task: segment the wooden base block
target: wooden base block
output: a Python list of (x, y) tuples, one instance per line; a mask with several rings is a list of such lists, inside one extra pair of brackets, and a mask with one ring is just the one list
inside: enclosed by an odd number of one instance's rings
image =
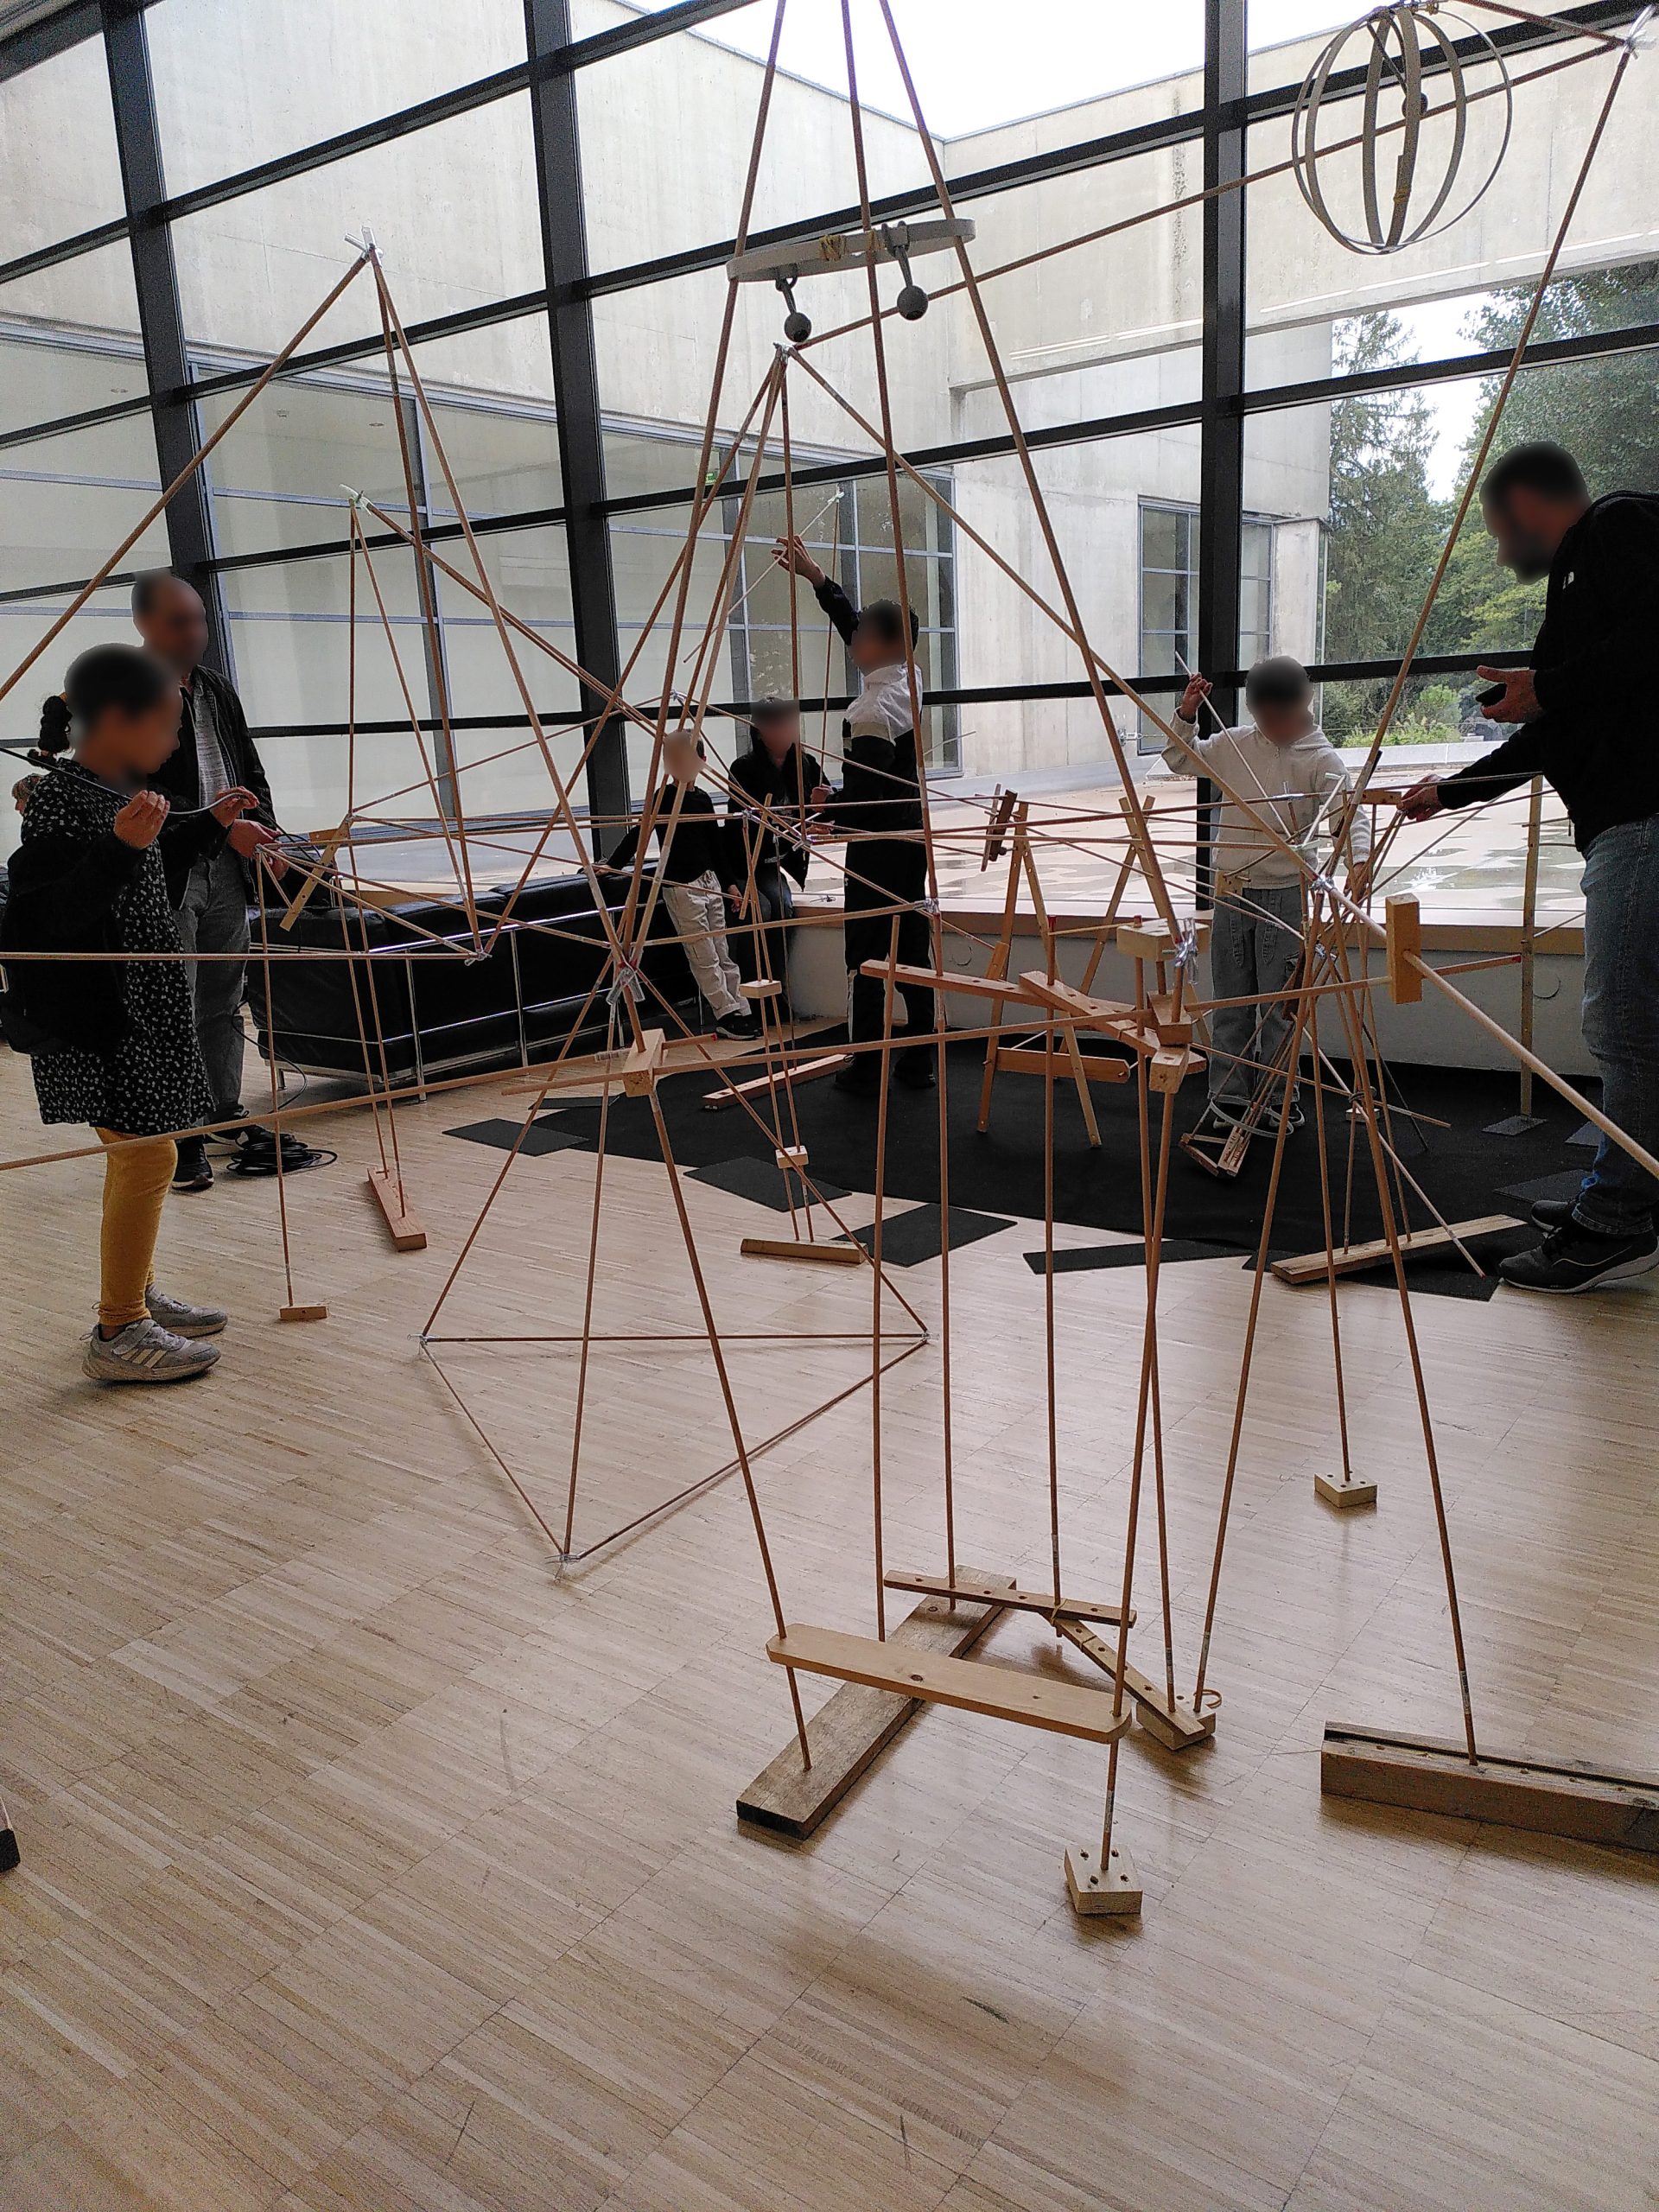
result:
[(368, 1170), (367, 1181), (384, 1217), (395, 1248), (402, 1252), (425, 1249), (428, 1238), (423, 1227), (408, 1210), (405, 1194), (397, 1171), (391, 1168)]
[(847, 1243), (747, 1236), (741, 1239), (741, 1252), (745, 1255), (843, 1266), (859, 1266), (867, 1257), (861, 1247), (855, 1243)]
[(1443, 1739), (1382, 1733), (1338, 1724), (1326, 1724), (1321, 1762), (1322, 1793), (1567, 1837), (1584, 1841), (1659, 1854), (1659, 1776), (1616, 1773), (1589, 1762), (1553, 1762), (1488, 1751), (1471, 1763), (1462, 1744)]
[(895, 1648), (891, 1642), (810, 1624), (793, 1624), (766, 1640), (767, 1655), (774, 1662), (796, 1669), (864, 1684), (918, 1699), (1100, 1744), (1111, 1743), (1128, 1726), (1130, 1711), (1115, 1712), (1113, 1694), (998, 1664)]
[(1348, 1476), (1333, 1478), (1317, 1472), (1313, 1478), (1316, 1495), (1322, 1500), (1339, 1510), (1373, 1505), (1376, 1501), (1377, 1485), (1374, 1481), (1364, 1481)]
[[(794, 1737), (736, 1800), (739, 1820), (798, 1838), (809, 1837), (919, 1708), (923, 1700), (849, 1682), (837, 1690), (807, 1723), (807, 1738), (813, 1764), (805, 1768)], [(893, 1629), (887, 1641), (895, 1647), (959, 1658), (967, 1653), (1000, 1615), (1002, 1607), (988, 1595), (976, 1603), (928, 1598)], [(988, 1591), (997, 1579), (986, 1576)]]
[(1100, 1866), (1097, 1847), (1067, 1847), (1065, 1861), (1066, 1884), (1072, 1909), (1081, 1916), (1138, 1916), (1142, 1906), (1142, 1893), (1133, 1860), (1122, 1841), (1113, 1842), (1103, 1876)]
[(325, 1303), (285, 1305), (279, 1309), (278, 1321), (287, 1323), (319, 1321), (327, 1319), (328, 1308)]

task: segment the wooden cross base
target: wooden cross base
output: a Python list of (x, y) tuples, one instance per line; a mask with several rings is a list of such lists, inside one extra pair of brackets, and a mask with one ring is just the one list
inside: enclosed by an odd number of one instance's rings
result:
[(741, 1240), (741, 1255), (842, 1266), (858, 1266), (865, 1257), (862, 1248), (856, 1244), (748, 1236)]
[(1071, 1908), (1079, 1916), (1139, 1916), (1142, 1904), (1142, 1893), (1137, 1872), (1126, 1847), (1119, 1840), (1111, 1844), (1104, 1875), (1101, 1869), (1097, 1847), (1067, 1847), (1064, 1867)]
[(1322, 1793), (1659, 1854), (1659, 1776), (1612, 1773), (1587, 1761), (1547, 1762), (1509, 1754), (1484, 1752), (1471, 1763), (1462, 1743), (1408, 1735), (1388, 1734), (1333, 1723), (1325, 1726), (1321, 1764)]
[(1317, 1497), (1340, 1510), (1374, 1505), (1376, 1500), (1378, 1485), (1373, 1481), (1360, 1480), (1348, 1474), (1335, 1478), (1316, 1472), (1313, 1480)]
[[(1172, 1709), (1166, 1688), (1162, 1688), (1126, 1660), (1123, 1675), (1123, 1690), (1134, 1701), (1141, 1726), (1166, 1748), (1177, 1752), (1213, 1739), (1216, 1723), (1214, 1710), (1200, 1716), (1190, 1700), (1177, 1694)], [(1117, 1672), (1117, 1647), (1080, 1623), (1056, 1616), (1053, 1624), (1059, 1635), (1101, 1668), (1116, 1681)]]
[(283, 1323), (311, 1322), (327, 1319), (328, 1313), (327, 1305), (321, 1303), (285, 1305), (279, 1309), (278, 1320)]

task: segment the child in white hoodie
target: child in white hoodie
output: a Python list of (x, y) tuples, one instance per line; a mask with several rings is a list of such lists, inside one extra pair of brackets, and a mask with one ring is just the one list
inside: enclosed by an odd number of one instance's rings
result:
[[(1273, 1063), (1293, 1017), (1291, 1002), (1273, 997), (1291, 987), (1302, 950), (1303, 880), (1300, 868), (1233, 799), (1221, 800), (1214, 843), (1215, 897), (1211, 942), (1212, 995), (1217, 999), (1264, 999), (1259, 1014), (1248, 1004), (1220, 1008), (1211, 1017), (1210, 1113), (1218, 1122), (1232, 1125), (1243, 1114), (1264, 1065)], [(1251, 721), (1207, 737), (1199, 737), (1195, 723), (1212, 686), (1201, 676), (1192, 677), (1177, 707), (1176, 741), (1164, 749), (1164, 763), (1177, 775), (1194, 778), (1212, 772), (1292, 846), (1309, 858), (1319, 839), (1331, 840), (1343, 816), (1350, 782), (1348, 769), (1313, 716), (1313, 686), (1303, 665), (1287, 655), (1258, 660), (1247, 675), (1244, 696)], [(1370, 850), (1370, 821), (1363, 807), (1356, 812), (1347, 853), (1350, 895), (1359, 896)], [(1267, 1113), (1268, 1127), (1277, 1127), (1277, 1096)]]

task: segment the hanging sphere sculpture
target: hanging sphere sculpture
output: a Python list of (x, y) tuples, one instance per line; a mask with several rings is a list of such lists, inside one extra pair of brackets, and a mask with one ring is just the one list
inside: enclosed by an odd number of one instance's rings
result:
[[(1395, 252), (1446, 229), (1474, 208), (1494, 181), (1508, 148), (1513, 124), (1513, 89), (1502, 55), (1484, 32), (1459, 18), (1447, 16), (1432, 0), (1394, 0), (1341, 30), (1324, 48), (1300, 87), (1292, 115), (1291, 159), (1298, 188), (1313, 216), (1331, 236), (1353, 252), (1378, 255)], [(1320, 143), (1322, 130), (1327, 140), (1355, 138), (1363, 208), (1363, 233), (1344, 228), (1328, 204), (1321, 167), (1334, 157)], [(1497, 101), (1501, 125), (1496, 152), (1452, 213), (1444, 212), (1461, 181), (1469, 142), (1471, 101)], [(1365, 74), (1356, 134), (1352, 98), (1327, 96), (1332, 75), (1357, 41)], [(1437, 167), (1424, 160), (1424, 125), (1431, 121), (1449, 124), (1449, 137)], [(1497, 82), (1471, 95), (1467, 75), (1474, 65), (1495, 68)], [(1444, 25), (1449, 22), (1475, 48), (1472, 56), (1462, 54)], [(1387, 174), (1392, 153), (1392, 183), (1384, 186), (1378, 173)]]

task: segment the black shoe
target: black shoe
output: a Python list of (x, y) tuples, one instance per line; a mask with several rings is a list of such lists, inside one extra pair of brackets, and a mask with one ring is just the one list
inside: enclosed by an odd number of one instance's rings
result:
[(177, 1146), (177, 1158), (171, 1186), (175, 1192), (188, 1193), (201, 1192), (212, 1186), (214, 1180), (213, 1171), (207, 1157), (204, 1140), (199, 1138), (184, 1140)]
[(1535, 1224), (1548, 1231), (1564, 1227), (1571, 1221), (1576, 1198), (1562, 1199), (1542, 1199), (1535, 1203), (1530, 1209), (1530, 1217)]
[(836, 1071), (832, 1079), (835, 1088), (847, 1094), (861, 1097), (874, 1097), (880, 1090), (880, 1078), (870, 1055), (862, 1055)]
[(751, 1015), (741, 1014), (717, 1018), (715, 1026), (715, 1035), (722, 1040), (748, 1042), (759, 1041), (762, 1033), (759, 1022)]
[(1497, 1269), (1501, 1281), (1513, 1287), (1555, 1294), (1574, 1294), (1602, 1285), (1635, 1278), (1659, 1268), (1659, 1236), (1650, 1230), (1634, 1236), (1600, 1236), (1572, 1221), (1548, 1231), (1540, 1247), (1503, 1260)]
[(899, 1058), (895, 1072), (895, 1081), (905, 1088), (922, 1091), (937, 1089), (937, 1071), (931, 1052), (912, 1057), (907, 1053)]

